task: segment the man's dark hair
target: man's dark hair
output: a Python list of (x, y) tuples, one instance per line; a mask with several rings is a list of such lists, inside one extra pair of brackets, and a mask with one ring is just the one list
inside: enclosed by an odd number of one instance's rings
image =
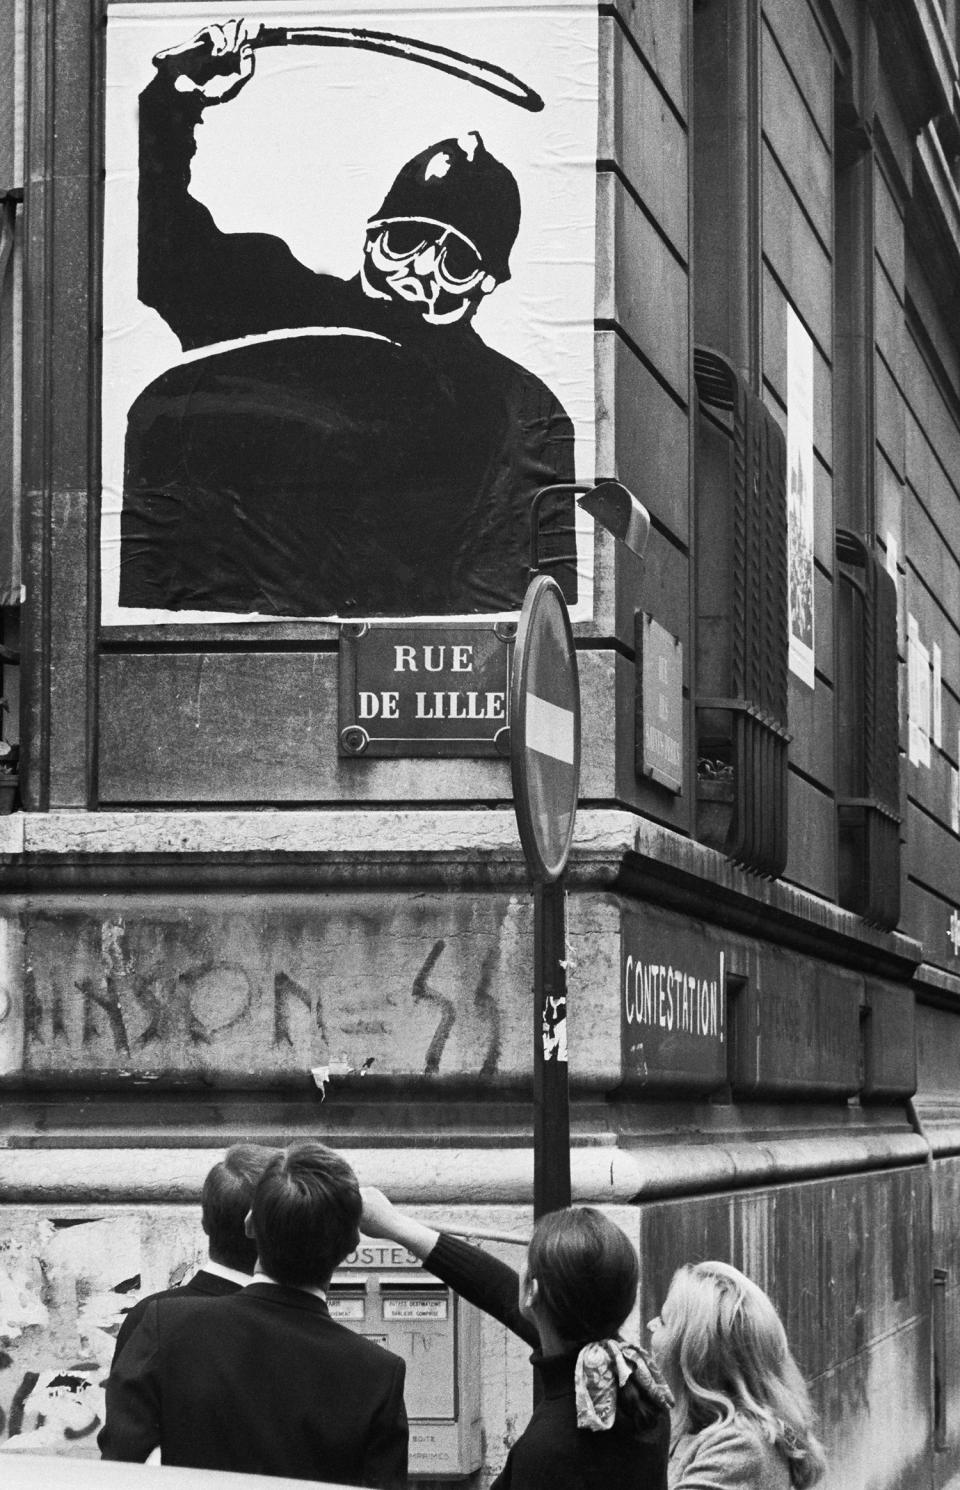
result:
[(261, 1267), (276, 1282), (290, 1286), (326, 1286), (335, 1267), (357, 1246), (362, 1205), (359, 1185), (352, 1167), (337, 1153), (316, 1141), (292, 1144), (269, 1164), (257, 1187), (251, 1208)]
[(271, 1160), (277, 1156), (278, 1150), (264, 1146), (239, 1144), (231, 1147), (222, 1160), (211, 1169), (203, 1184), (201, 1199), (203, 1229), (208, 1236), (210, 1260), (252, 1275), (257, 1255), (256, 1243), (245, 1235), (244, 1225), (258, 1183)]

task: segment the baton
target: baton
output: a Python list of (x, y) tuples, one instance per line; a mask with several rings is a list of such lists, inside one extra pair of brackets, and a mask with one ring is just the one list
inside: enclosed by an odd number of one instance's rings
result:
[[(475, 59), (448, 48), (407, 37), (360, 28), (261, 26), (259, 32), (249, 35), (243, 44), (255, 50), (266, 47), (307, 46), (355, 48), (382, 53), (435, 68), (472, 83), (530, 112), (541, 112), (544, 107), (543, 99), (517, 77), (494, 64)], [(203, 53), (205, 44), (172, 49), (180, 57)], [(167, 54), (160, 53), (155, 61)]]

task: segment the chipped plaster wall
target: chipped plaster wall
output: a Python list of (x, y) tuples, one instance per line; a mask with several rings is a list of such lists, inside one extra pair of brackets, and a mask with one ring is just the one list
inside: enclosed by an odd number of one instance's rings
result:
[(6, 1449), (97, 1457), (96, 1433), (103, 1420), (103, 1391), (121, 1318), (138, 1296), (186, 1279), (206, 1254), (197, 1208), (170, 1207), (139, 1211), (118, 1207), (93, 1210), (67, 1206), (44, 1212), (30, 1207), (5, 1207), (0, 1227), (0, 1443)]

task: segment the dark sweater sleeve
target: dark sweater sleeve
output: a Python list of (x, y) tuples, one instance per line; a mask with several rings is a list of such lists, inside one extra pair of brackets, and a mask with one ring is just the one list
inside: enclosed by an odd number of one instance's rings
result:
[(501, 1322), (536, 1350), (540, 1348), (540, 1340), (535, 1327), (524, 1318), (519, 1309), (519, 1273), (474, 1245), (442, 1233), (437, 1243), (425, 1261), (425, 1267), (465, 1299)]

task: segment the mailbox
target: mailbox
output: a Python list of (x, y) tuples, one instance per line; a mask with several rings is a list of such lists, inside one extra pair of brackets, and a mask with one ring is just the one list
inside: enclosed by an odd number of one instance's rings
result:
[(480, 1391), (479, 1318), (476, 1310), (458, 1298), (452, 1290), (429, 1274), (415, 1256), (395, 1244), (362, 1238), (358, 1247), (334, 1273), (328, 1293), (330, 1316), (404, 1358), (407, 1364), (405, 1396), (410, 1428), (410, 1475), (419, 1478), (449, 1478), (468, 1475), (480, 1467)]

